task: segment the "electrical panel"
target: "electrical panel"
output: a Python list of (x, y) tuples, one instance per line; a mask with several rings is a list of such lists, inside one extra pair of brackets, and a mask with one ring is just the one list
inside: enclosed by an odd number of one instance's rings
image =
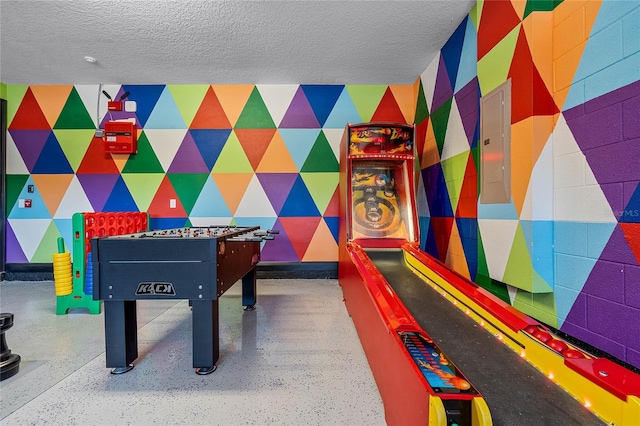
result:
[(104, 132), (105, 152), (110, 153), (126, 153), (131, 154), (137, 152), (137, 130), (134, 123), (130, 121), (110, 121), (105, 123)]

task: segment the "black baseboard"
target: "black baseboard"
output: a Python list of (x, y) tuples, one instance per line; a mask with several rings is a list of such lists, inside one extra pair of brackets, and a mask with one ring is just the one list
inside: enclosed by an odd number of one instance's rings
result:
[[(337, 262), (260, 262), (257, 267), (257, 277), (260, 279), (337, 279)], [(9, 281), (46, 281), (53, 280), (53, 264), (49, 263), (8, 263), (4, 272), (4, 280)]]

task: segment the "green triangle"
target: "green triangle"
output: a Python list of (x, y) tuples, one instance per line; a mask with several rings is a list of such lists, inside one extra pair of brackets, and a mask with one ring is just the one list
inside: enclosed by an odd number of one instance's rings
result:
[(532, 293), (544, 292), (544, 293), (552, 291), (551, 287), (540, 277), (534, 287), (534, 271), (526, 240), (520, 222), (518, 224), (507, 263), (503, 279), (505, 283)]
[(18, 110), (25, 95), (29, 87), (28, 85), (8, 85), (6, 89), (6, 96), (7, 104), (6, 102), (7, 114), (7, 127), (9, 127)]
[(518, 290), (514, 301), (513, 306), (523, 313), (532, 317), (543, 323), (553, 327), (558, 327), (558, 321), (555, 303), (555, 297), (554, 293), (544, 293), (532, 294), (522, 290)]
[(235, 132), (232, 132), (226, 142), (212, 170), (212, 173), (253, 173), (254, 171), (252, 166), (247, 157), (245, 152), (240, 143)]
[(300, 171), (303, 172), (339, 172), (339, 164), (332, 149), (323, 132), (321, 131), (307, 157), (303, 166)]
[(85, 106), (76, 90), (75, 85), (71, 91), (63, 108), (53, 128), (56, 129), (95, 129), (97, 127), (87, 111)]
[(193, 227), (193, 225), (190, 220), (190, 218), (187, 218), (187, 220), (184, 226), (187, 227)]
[(456, 211), (463, 183), (469, 156), (469, 152), (464, 152), (442, 161), (441, 164), (445, 180), (453, 211)]
[(53, 220), (52, 220), (42, 238), (39, 245), (30, 261), (33, 263), (51, 263), (53, 253), (58, 253), (57, 240), (61, 235)]
[(164, 170), (147, 138), (145, 133), (143, 131), (137, 141), (137, 153), (130, 155), (128, 160), (121, 173), (164, 173)]
[(73, 170), (77, 171), (91, 142), (92, 142), (95, 132), (93, 129), (79, 130), (75, 129), (71, 130), (63, 129), (54, 129), (53, 132)]
[(521, 25), (517, 25), (514, 29), (497, 44), (484, 56), (477, 62), (477, 69), (478, 79), (481, 89), (481, 94), (485, 95), (506, 81), (514, 53)]
[(362, 122), (369, 122), (373, 116), (382, 98), (388, 87), (385, 85), (347, 85), (346, 88), (356, 109), (360, 116)]
[(195, 204), (210, 173), (200, 173), (198, 174), (168, 174), (169, 179), (175, 190), (180, 201), (188, 215), (189, 215)]
[(8, 217), (11, 209), (16, 203), (24, 187), (30, 176), (31, 175), (8, 174), (6, 177), (6, 217)]
[(561, 0), (528, 0), (525, 9), (522, 20), (524, 20), (530, 13), (538, 11), (550, 11), (554, 10), (556, 6), (563, 2)]
[(422, 80), (420, 80), (416, 109), (415, 124), (419, 124), (426, 120), (429, 116), (428, 106), (426, 100), (423, 87)]
[(317, 207), (319, 212), (322, 214), (327, 208), (339, 183), (339, 173), (321, 173), (316, 172), (312, 173), (299, 173)]
[(239, 129), (256, 128), (276, 128), (272, 118), (256, 86), (254, 88), (235, 126), (234, 127)]
[(432, 124), (435, 138), (439, 153), (440, 157), (442, 154), (442, 152), (445, 141), (445, 139), (452, 102), (452, 98), (450, 98), (441, 106), (436, 110), (432, 112), (431, 117)]
[(167, 85), (167, 86), (182, 117), (187, 126), (191, 124), (200, 107), (210, 85), (195, 85), (185, 84), (183, 85)]
[(163, 173), (122, 173), (121, 175), (131, 195), (140, 211), (147, 211), (155, 196), (164, 178), (165, 174)]

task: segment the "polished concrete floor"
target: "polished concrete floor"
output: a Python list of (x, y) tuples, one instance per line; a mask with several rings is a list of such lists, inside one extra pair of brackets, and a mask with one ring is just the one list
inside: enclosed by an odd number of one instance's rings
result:
[(258, 280), (258, 301), (255, 311), (244, 312), (241, 306), (241, 285), (236, 283), (220, 300), (220, 358), (215, 372), (206, 376), (196, 375), (192, 367), (191, 332), (191, 312), (187, 301), (138, 301), (138, 357), (134, 369), (123, 375), (112, 375), (105, 365), (104, 314), (92, 315), (83, 310), (75, 310), (65, 315), (55, 315), (56, 298), (52, 281), (25, 282), (11, 281), (0, 282), (0, 312), (14, 314), (14, 326), (5, 333), (7, 345), (12, 352), (21, 356), (20, 371), (14, 376), (0, 382), (0, 422), (3, 426), (18, 425), (385, 425), (381, 399), (353, 325), (342, 300), (342, 292), (336, 280), (266, 280)]

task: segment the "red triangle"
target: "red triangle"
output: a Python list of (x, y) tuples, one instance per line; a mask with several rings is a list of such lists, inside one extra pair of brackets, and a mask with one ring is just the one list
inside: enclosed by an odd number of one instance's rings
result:
[(466, 168), (455, 217), (470, 218), (477, 218), (477, 205), (478, 183), (477, 171), (475, 165), (473, 156), (469, 155)]
[(379, 121), (387, 121), (405, 123), (406, 121), (402, 112), (398, 105), (396, 100), (390, 88), (388, 87), (377, 108), (371, 120), (372, 122)]
[(302, 259), (315, 233), (321, 218), (320, 216), (316, 217), (292, 217), (286, 218), (280, 217), (279, 220), (289, 237), (291, 244), (299, 258)]
[(640, 223), (618, 223), (624, 234), (626, 240), (631, 250), (634, 254), (638, 263), (640, 264)]
[(237, 129), (236, 127), (235, 132), (239, 141), (243, 148), (248, 159), (254, 170), (256, 170), (266, 151), (277, 129)]
[(119, 174), (120, 172), (113, 159), (111, 154), (105, 152), (103, 139), (94, 136), (90, 144), (76, 173), (79, 174)]
[(478, 52), (477, 53), (478, 61), (492, 49), (512, 30), (521, 22), (510, 1), (485, 1), (483, 5), (477, 37)]
[[(168, 177), (166, 174), (156, 193), (147, 211), (151, 217), (158, 218), (156, 217), (169, 218), (181, 218), (189, 216), (184, 209)], [(171, 200), (175, 200), (176, 206), (175, 208), (171, 208)]]
[(30, 88), (28, 88), (12, 121), (9, 127), (9, 130), (15, 130), (19, 129), (24, 130), (52, 130), (38, 103)]
[(190, 126), (190, 129), (230, 129), (232, 127), (219, 101), (212, 88), (210, 86)]
[(426, 118), (428, 119), (423, 120), (420, 124), (416, 125), (415, 135), (416, 153), (418, 160), (418, 164), (422, 164), (422, 159), (424, 147), (426, 140), (426, 136), (429, 122), (431, 118)]
[(522, 120), (535, 115), (553, 115), (559, 112), (532, 59), (524, 28), (521, 27), (508, 76), (512, 81), (512, 123), (516, 123)]
[(323, 216), (328, 217), (335, 217), (340, 215), (339, 212), (339, 185), (335, 190), (329, 203), (323, 214)]
[(436, 240), (436, 244), (438, 251), (438, 258), (442, 260), (446, 259), (447, 252), (450, 239), (451, 235), (451, 230), (453, 225), (454, 217), (431, 217), (431, 225)]

